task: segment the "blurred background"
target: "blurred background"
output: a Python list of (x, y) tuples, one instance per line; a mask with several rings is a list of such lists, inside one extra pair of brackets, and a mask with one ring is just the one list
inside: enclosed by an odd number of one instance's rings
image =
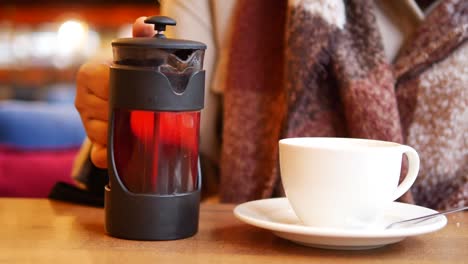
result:
[(15, 98), (25, 100), (44, 99), (47, 95), (48, 89), (53, 88), (58, 85), (65, 87), (72, 88), (77, 68), (85, 61), (90, 59), (107, 60), (112, 56), (110, 43), (113, 38), (131, 36), (131, 23), (138, 17), (144, 15), (152, 15), (158, 12), (157, 0), (117, 0), (113, 1), (105, 0), (96, 1), (90, 0), (70, 1), (62, 0), (18, 1), (3, 0), (0, 9), (0, 99)]
[(87, 60), (99, 60), (104, 62), (112, 60), (111, 40), (115, 38), (131, 36), (131, 25), (136, 18), (158, 14), (159, 7), (156, 0), (85, 0), (75, 1), (57, 0), (23, 1), (1, 0), (0, 5), (0, 196), (46, 196), (53, 183), (59, 180), (69, 180), (73, 160), (85, 136), (79, 116), (74, 107), (75, 77), (80, 65)]

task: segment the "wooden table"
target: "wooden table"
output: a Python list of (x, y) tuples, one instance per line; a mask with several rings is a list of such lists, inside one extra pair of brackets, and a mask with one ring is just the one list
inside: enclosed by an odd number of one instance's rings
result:
[(103, 224), (103, 209), (82, 206), (40, 199), (15, 199), (1, 198), (0, 203), (0, 263), (176, 263), (282, 263), (410, 263), (468, 263), (468, 212), (462, 212), (448, 216), (448, 225), (440, 231), (422, 236), (408, 238), (402, 242), (377, 249), (365, 251), (344, 251), (324, 250), (304, 247), (276, 237), (267, 231), (247, 225), (237, 220), (232, 213), (233, 205), (207, 204), (201, 206), (200, 231), (196, 236), (184, 240), (155, 242), (131, 241), (114, 238), (105, 234)]

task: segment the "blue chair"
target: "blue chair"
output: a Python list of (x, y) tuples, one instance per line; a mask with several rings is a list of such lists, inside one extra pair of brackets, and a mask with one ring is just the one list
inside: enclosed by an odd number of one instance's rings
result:
[(53, 104), (45, 102), (34, 102), (9, 100), (7, 101), (0, 101), (0, 144), (3, 144), (25, 149), (49, 149), (77, 147), (82, 143), (85, 137), (85, 133), (78, 113), (72, 104)]

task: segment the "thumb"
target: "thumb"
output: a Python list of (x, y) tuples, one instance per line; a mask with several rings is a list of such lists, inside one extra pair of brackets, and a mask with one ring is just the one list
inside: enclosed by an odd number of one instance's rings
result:
[(153, 25), (144, 23), (144, 20), (148, 17), (140, 17), (134, 22), (133, 27), (133, 33), (132, 31), (133, 37), (152, 37), (155, 33), (156, 35), (156, 31), (154, 31), (154, 27)]

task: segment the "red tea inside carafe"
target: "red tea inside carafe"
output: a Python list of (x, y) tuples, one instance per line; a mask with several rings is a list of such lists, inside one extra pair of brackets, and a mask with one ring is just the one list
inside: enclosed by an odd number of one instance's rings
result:
[(186, 112), (169, 112), (114, 109), (114, 133), (113, 142), (115, 166), (119, 177), (128, 190), (135, 193), (146, 193), (166, 195), (191, 192), (196, 190), (198, 185), (198, 148), (200, 111)]

